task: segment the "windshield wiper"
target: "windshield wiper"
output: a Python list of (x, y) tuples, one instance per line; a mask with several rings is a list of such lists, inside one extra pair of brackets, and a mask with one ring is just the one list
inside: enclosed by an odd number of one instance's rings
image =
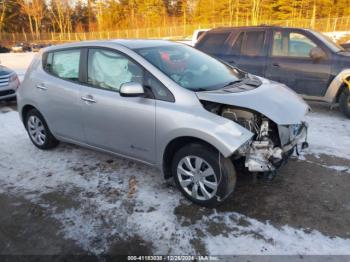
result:
[(204, 88), (194, 88), (196, 89), (191, 89), (192, 91), (197, 92), (206, 91), (210, 91)]
[(243, 81), (245, 79), (243, 78), (233, 81), (230, 82), (226, 84), (221, 88), (225, 89), (224, 88), (229, 86), (234, 85)]

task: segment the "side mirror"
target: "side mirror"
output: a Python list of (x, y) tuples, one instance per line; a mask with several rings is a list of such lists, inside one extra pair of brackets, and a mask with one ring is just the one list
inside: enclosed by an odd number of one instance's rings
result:
[(310, 50), (309, 55), (312, 59), (316, 61), (326, 58), (326, 55), (322, 49), (318, 47), (314, 47)]
[(120, 91), (120, 95), (124, 97), (141, 97), (145, 94), (143, 86), (139, 83), (135, 82), (129, 82), (121, 85)]

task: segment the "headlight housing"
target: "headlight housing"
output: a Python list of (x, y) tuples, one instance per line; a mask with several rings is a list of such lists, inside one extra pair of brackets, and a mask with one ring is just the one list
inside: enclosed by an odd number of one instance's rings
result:
[(290, 134), (290, 139), (292, 140), (300, 134), (302, 126), (301, 124), (294, 124), (289, 126)]
[(15, 73), (11, 75), (9, 79), (9, 83), (12, 84), (10, 83), (15, 83), (17, 89), (19, 87), (20, 83), (19, 79), (16, 73)]

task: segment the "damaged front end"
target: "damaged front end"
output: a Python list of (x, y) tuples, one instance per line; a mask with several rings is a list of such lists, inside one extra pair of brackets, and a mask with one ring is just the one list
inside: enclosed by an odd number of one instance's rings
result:
[(232, 156), (234, 160), (244, 160), (244, 166), (251, 172), (271, 172), (276, 170), (283, 165), (292, 154), (299, 144), (303, 148), (308, 147), (307, 140), (307, 124), (301, 121), (299, 124), (279, 125), (264, 115), (253, 110), (228, 105), (224, 105), (214, 102), (202, 101), (203, 106), (209, 111), (216, 114), (231, 120), (239, 124), (254, 134), (251, 139), (244, 143)]
[(294, 149), (298, 150), (297, 148), (299, 144), (303, 149), (308, 147), (307, 140), (307, 124), (304, 122), (298, 125), (282, 126), (278, 126), (267, 119), (263, 119), (260, 128), (259, 133), (250, 141), (238, 150), (238, 157), (245, 157), (245, 167), (251, 172), (269, 172), (274, 171), (283, 165), (293, 153)]

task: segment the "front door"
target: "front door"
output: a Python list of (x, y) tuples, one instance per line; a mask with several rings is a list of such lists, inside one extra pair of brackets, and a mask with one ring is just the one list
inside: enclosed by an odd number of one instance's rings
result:
[(87, 77), (88, 86), (82, 86), (81, 99), (81, 103), (83, 107), (83, 123), (86, 141), (89, 145), (152, 163), (155, 158), (155, 100), (142, 97), (122, 97), (119, 93), (120, 86), (124, 83), (131, 82), (136, 82), (143, 83), (144, 72), (142, 68), (123, 54), (118, 52), (105, 49), (93, 48), (88, 50)]
[(313, 60), (309, 55), (311, 49), (318, 46), (316, 41), (302, 32), (290, 30), (275, 30), (273, 34), (272, 46), (268, 60), (268, 66), (266, 72), (266, 78), (274, 80), (285, 84), (298, 93), (313, 96), (323, 96), (327, 90), (328, 84), (331, 78), (331, 62), (325, 52), (325, 58), (317, 61)]

